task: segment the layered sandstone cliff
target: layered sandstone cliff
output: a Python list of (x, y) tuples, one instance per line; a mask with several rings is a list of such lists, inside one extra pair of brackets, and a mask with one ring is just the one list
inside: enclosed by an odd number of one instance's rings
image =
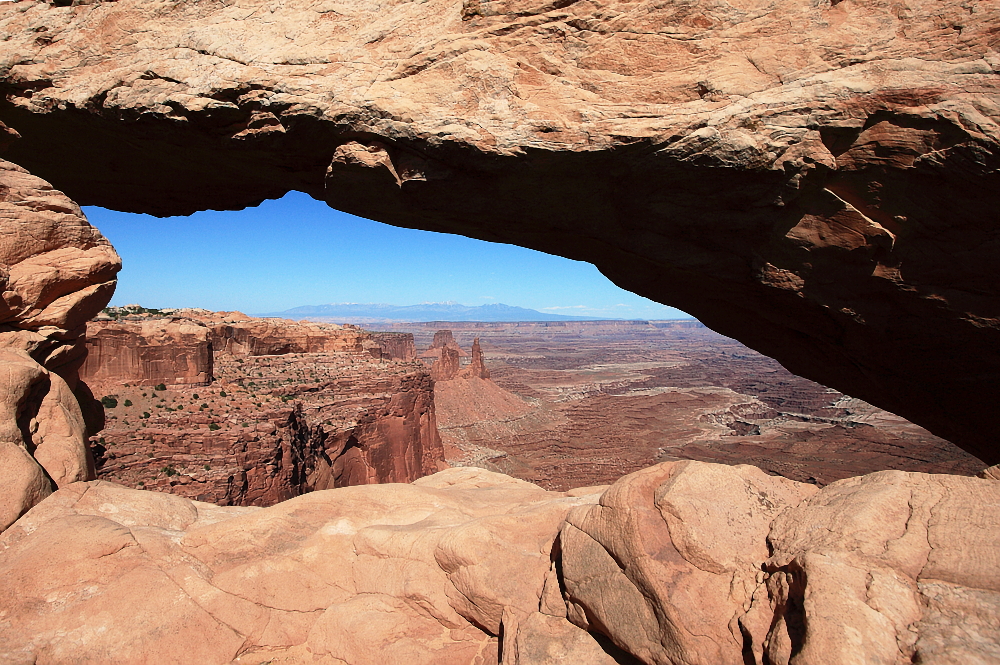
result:
[[(101, 368), (99, 388), (109, 399), (107, 427), (96, 436), (98, 476), (135, 487), (160, 490), (222, 505), (270, 505), (312, 490), (371, 483), (408, 482), (444, 468), (444, 455), (436, 424), (433, 383), (423, 364), (382, 359), (387, 353), (373, 343), (371, 334), (350, 326), (325, 326), (183, 309), (180, 314), (194, 314), (198, 320), (177, 318), (134, 324), (91, 323), (96, 338), (87, 342), (102, 351), (112, 348), (107, 339), (126, 344), (118, 357), (107, 353), (92, 358), (93, 366)], [(160, 370), (149, 350), (163, 351), (155, 356), (172, 357), (180, 367), (191, 346), (177, 331), (181, 328), (195, 330), (212, 369), (215, 381), (203, 387), (190, 380), (197, 373), (161, 372), (148, 381), (131, 381), (130, 366), (114, 359), (141, 358), (144, 367)], [(131, 338), (120, 335), (122, 327), (141, 328)], [(166, 391), (150, 388), (159, 382), (169, 385)], [(301, 348), (325, 350), (308, 353), (292, 351)], [(161, 342), (176, 343), (173, 354)], [(216, 342), (221, 350), (211, 354)]]
[(416, 358), (416, 349), (414, 341), (413, 333), (387, 332), (372, 332), (372, 340), (378, 345), (381, 350), (381, 359), (412, 361)]
[(114, 390), (125, 383), (143, 386), (153, 386), (158, 384), (203, 386), (211, 383), (213, 376), (213, 347), (209, 328), (191, 321), (162, 319), (139, 323), (96, 321), (88, 322), (86, 332), (87, 356), (80, 370), (81, 378), (102, 391)]
[[(213, 348), (216, 352), (229, 354), (236, 357), (276, 355), (291, 353), (367, 353), (377, 358), (381, 356), (381, 350), (368, 332), (350, 324), (339, 325), (267, 318), (254, 318), (238, 313), (219, 313), (209, 312), (195, 317), (210, 327)], [(187, 314), (191, 310), (178, 310), (182, 314)]]
[(561, 493), (480, 469), (450, 469), (412, 483), (345, 488), (307, 494), (269, 508), (227, 508), (100, 481), (74, 484), (53, 494), (0, 536), (0, 659), (12, 663), (77, 661), (112, 665), (169, 659), (179, 664), (282, 663), (457, 665), (645, 664), (650, 665), (835, 665), (853, 663), (990, 663), (1000, 658), (1000, 560), (997, 480), (891, 471), (845, 480), (822, 489), (767, 475), (754, 467), (675, 462), (651, 467), (606, 486)]

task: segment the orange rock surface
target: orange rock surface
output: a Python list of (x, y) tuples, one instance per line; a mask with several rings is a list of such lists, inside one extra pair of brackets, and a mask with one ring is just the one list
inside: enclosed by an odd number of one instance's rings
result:
[(611, 486), (558, 493), (481, 469), (453, 468), (408, 484), (373, 485), (314, 492), (268, 508), (224, 507), (102, 482), (74, 483), (47, 498), (0, 536), (0, 660), (10, 663), (74, 662), (111, 664), (161, 661), (166, 653), (179, 665), (320, 663), (445, 665), (612, 663), (728, 665), (936, 662), (992, 662), (1000, 653), (1000, 598), (999, 483), (993, 480), (889, 471), (836, 482), (822, 489), (765, 474), (756, 468), (685, 461), (665, 463), (628, 475)]
[(992, 464), (1000, 461), (992, 411), (1000, 386), (996, 211), (1000, 204), (1000, 91), (996, 3), (943, 0), (875, 1), (623, 0), (538, 3), (525, 0), (486, 0), (317, 4), (312, 0), (289, 0), (262, 10), (261, 0), (195, 1), (168, 12), (159, 0), (75, 3), (24, 0), (0, 4), (3, 120), (23, 137), (8, 146), (8, 157), (84, 203), (161, 215), (187, 214), (200, 209), (238, 209), (297, 189), (342, 210), (377, 221), (510, 243), (593, 263), (621, 287), (678, 307), (806, 377), (912, 420)]
[(106, 305), (113, 292), (121, 262), (113, 247), (86, 219), (78, 206), (44, 181), (0, 159), (0, 369), (0, 527), (0, 532), (51, 491), (67, 484), (94, 478), (94, 462), (87, 447), (86, 436), (100, 427), (100, 408), (78, 377), (78, 369), (86, 352), (82, 343), (85, 322)]
[(159, 319), (140, 323), (96, 321), (87, 323), (86, 338), (87, 356), (80, 370), (81, 378), (96, 389), (106, 392), (115, 390), (123, 384), (153, 386), (162, 383), (172, 385), (209, 385), (213, 378), (213, 347), (209, 328), (191, 321)]

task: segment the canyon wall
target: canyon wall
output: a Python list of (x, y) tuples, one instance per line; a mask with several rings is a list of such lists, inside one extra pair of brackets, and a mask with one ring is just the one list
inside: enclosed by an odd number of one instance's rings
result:
[(380, 358), (381, 351), (372, 339), (371, 334), (354, 326), (325, 324), (280, 319), (254, 318), (244, 316), (243, 321), (210, 313), (200, 317), (211, 329), (211, 339), (214, 351), (221, 353), (227, 353), (237, 357), (271, 355), (294, 353), (368, 353)]
[[(153, 489), (224, 505), (270, 505), (312, 490), (372, 483), (409, 482), (446, 466), (436, 423), (433, 384), (426, 367), (415, 362), (378, 360), (362, 331), (332, 328), (332, 342), (310, 337), (312, 348), (327, 346), (342, 350), (336, 352), (244, 355), (246, 349), (280, 350), (305, 341), (302, 330), (291, 322), (286, 326), (267, 321), (265, 338), (240, 335), (241, 343), (215, 355), (215, 380), (209, 387), (175, 381), (164, 391), (151, 390), (148, 383), (120, 380), (98, 384), (116, 401), (107, 411), (107, 427), (96, 436), (98, 477), (140, 488)], [(207, 340), (215, 329), (247, 331), (252, 325), (228, 326), (196, 327)], [(155, 330), (178, 323), (153, 322), (141, 324)], [(202, 319), (220, 318), (213, 313), (200, 315)], [(317, 330), (311, 325), (305, 327), (312, 336)], [(109, 374), (118, 366), (110, 364), (105, 368)], [(342, 351), (346, 337), (350, 352)], [(132, 352), (149, 348), (139, 344)]]
[(210, 328), (190, 321), (161, 319), (141, 323), (94, 321), (86, 323), (86, 357), (80, 371), (81, 378), (96, 388), (113, 391), (124, 383), (145, 386), (161, 384), (176, 385), (208, 385), (213, 379), (213, 351)]
[[(114, 290), (121, 261), (109, 242), (88, 222), (78, 206), (62, 193), (15, 165), (0, 159), (0, 361), (0, 532), (56, 488), (95, 477), (94, 463), (85, 438), (101, 427), (102, 413), (86, 385), (79, 381), (78, 370), (86, 352), (83, 342), (85, 323), (106, 305)], [(12, 137), (0, 123), (0, 136)]]
[(385, 332), (372, 332), (372, 340), (379, 346), (382, 351), (381, 357), (385, 359), (411, 361), (416, 358), (416, 350), (413, 333)]
[(289, 0), (261, 12), (258, 0), (185, 2), (183, 12), (154, 0), (72, 3), (24, 0), (0, 4), (0, 113), (23, 137), (10, 145), (6, 156), (85, 203), (160, 215), (243, 207), (298, 189), (345, 211), (378, 221), (520, 245), (594, 264), (621, 287), (690, 312), (707, 325), (781, 361), (794, 372), (904, 416), (991, 462), (1000, 461), (992, 414), (1000, 388), (998, 255), (994, 218), (1000, 203), (1000, 69), (997, 3), (959, 0), (913, 0), (904, 7), (871, 0), (659, 3), (654, 0), (552, 3), (433, 0), (427, 2), (341, 3), (329, 12), (306, 0)]

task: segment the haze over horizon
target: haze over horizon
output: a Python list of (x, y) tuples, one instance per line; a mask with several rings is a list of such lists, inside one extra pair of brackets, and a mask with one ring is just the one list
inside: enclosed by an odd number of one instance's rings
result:
[(394, 227), (337, 211), (299, 191), (242, 211), (203, 211), (187, 217), (162, 218), (84, 206), (88, 219), (114, 244), (124, 263), (112, 306), (138, 303), (148, 307), (198, 307), (219, 311), (238, 310), (252, 315), (323, 303), (386, 303), (396, 305), (455, 302), (472, 307), (500, 303), (550, 314), (619, 319), (663, 319), (692, 318), (680, 310), (660, 304), (617, 287), (592, 265), (512, 245), (492, 243), (460, 236)]

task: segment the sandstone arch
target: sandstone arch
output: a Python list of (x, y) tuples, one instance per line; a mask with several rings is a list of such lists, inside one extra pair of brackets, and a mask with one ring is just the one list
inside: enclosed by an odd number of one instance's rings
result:
[(24, 0), (0, 4), (0, 118), (21, 134), (4, 155), (85, 204), (166, 215), (211, 208), (240, 208), (297, 188), (340, 209), (389, 223), (509, 242), (591, 262), (624, 288), (689, 311), (713, 328), (776, 358), (793, 371), (903, 415), (992, 463), (1000, 461), (991, 419), (1000, 384), (997, 211), (1000, 207), (1000, 96), (998, 92), (1000, 5), (952, 0), (912, 0), (905, 9), (875, 1), (730, 0), (726, 2), (448, 0), (363, 2), (359, 0), (50, 2)]

